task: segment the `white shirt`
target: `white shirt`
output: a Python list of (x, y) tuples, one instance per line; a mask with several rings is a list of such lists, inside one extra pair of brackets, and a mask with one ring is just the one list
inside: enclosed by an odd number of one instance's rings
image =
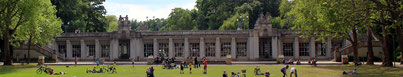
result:
[(291, 74), (292, 72), (296, 73), (296, 69), (294, 67), (290, 69)]

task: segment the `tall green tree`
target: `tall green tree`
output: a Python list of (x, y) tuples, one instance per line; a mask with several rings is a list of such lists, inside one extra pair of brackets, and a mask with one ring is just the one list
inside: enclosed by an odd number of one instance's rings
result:
[[(403, 24), (403, 1), (399, 0), (369, 0), (375, 4), (373, 9), (377, 12), (373, 14), (374, 16), (372, 18), (377, 26), (382, 28), (382, 33), (381, 33), (383, 36), (382, 41), (383, 45), (382, 45), (384, 53), (385, 58), (384, 56), (383, 65), (386, 66), (393, 66), (393, 56), (394, 50), (391, 50), (388, 45), (390, 44), (390, 37), (387, 36), (390, 36), (392, 31), (395, 31), (396, 34), (392, 34), (392, 36), (395, 35), (398, 37), (399, 41), (399, 47), (402, 48), (403, 46), (403, 36), (402, 30)], [(373, 34), (379, 39), (381, 39), (381, 37), (378, 33), (373, 30)], [(402, 63), (403, 65), (403, 58), (401, 58)]]
[(116, 16), (114, 15), (109, 15), (105, 17), (105, 23), (107, 24), (106, 31), (108, 32), (112, 32), (117, 30), (118, 28), (118, 21)]
[(53, 39), (57, 36), (62, 32), (60, 28), (61, 22), (55, 15), (56, 10), (55, 10), (53, 5), (50, 2), (50, 0), (4, 0), (0, 1), (0, 15), (1, 20), (0, 21), (1, 37), (3, 41), (3, 45), (2, 49), (4, 58), (4, 65), (12, 65), (12, 53), (10, 53), (10, 44), (18, 44), (27, 40), (31, 37), (31, 41), (35, 43), (44, 44), (49, 43), (49, 41)]
[(64, 32), (73, 32), (77, 29), (79, 29), (83, 32), (102, 32), (106, 31), (106, 26), (107, 26), (106, 22), (102, 21), (105, 17), (106, 11), (102, 3), (106, 1), (104, 0), (51, 0), (53, 5), (55, 5), (57, 10), (58, 10), (56, 14), (56, 15), (62, 19), (63, 23), (62, 28)]
[(192, 17), (192, 11), (188, 10), (189, 9), (176, 8), (174, 9), (172, 9), (172, 11), (169, 15), (168, 19), (167, 20), (167, 24), (163, 30), (188, 30), (197, 29), (197, 27), (195, 27), (196, 23), (195, 19), (196, 18)]
[(368, 22), (365, 16), (365, 12), (364, 10), (368, 7), (364, 6), (369, 2), (365, 0), (346, 0), (342, 1), (334, 0), (325, 1), (319, 0), (295, 0), (296, 5), (293, 8), (290, 13), (295, 15), (296, 19), (294, 21), (295, 27), (294, 25), (293, 29), (298, 30), (305, 35), (308, 35), (303, 37), (310, 37), (318, 35), (317, 39), (323, 41), (329, 38), (329, 37), (334, 38), (343, 38), (348, 40), (352, 45), (354, 58), (354, 62), (359, 62), (358, 55), (358, 32), (363, 31), (365, 26)]
[[(277, 17), (279, 15), (278, 11), (279, 12), (278, 8), (280, 4), (281, 0), (197, 0), (196, 2), (196, 6), (195, 6), (197, 10), (196, 15), (195, 14), (197, 21), (198, 29), (204, 30), (208, 29), (211, 30), (215, 30), (220, 28), (224, 23), (224, 21), (226, 21), (232, 17), (237, 13), (241, 14), (242, 13), (249, 13), (249, 17), (248, 22), (252, 22), (248, 24), (249, 28), (253, 28), (253, 26), (258, 18), (259, 13), (270, 13), (273, 17)], [(242, 7), (242, 10), (238, 9)]]

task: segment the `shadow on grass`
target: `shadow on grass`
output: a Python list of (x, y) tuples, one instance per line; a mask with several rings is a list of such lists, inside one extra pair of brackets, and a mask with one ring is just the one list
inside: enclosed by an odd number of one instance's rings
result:
[(13, 72), (17, 72), (17, 70), (28, 68), (35, 68), (39, 66), (31, 65), (13, 65), (11, 66), (0, 66), (0, 75), (3, 74), (12, 73)]
[(343, 77), (403, 77), (403, 69), (398, 67), (386, 67), (374, 65), (363, 65), (359, 66), (349, 65), (340, 65), (336, 66), (319, 66), (315, 68), (328, 69), (334, 70), (338, 70), (341, 72), (335, 72), (342, 74), (343, 70), (346, 70), (348, 72), (354, 70), (352, 69), (357, 69), (357, 70), (359, 74), (357, 75), (343, 75)]

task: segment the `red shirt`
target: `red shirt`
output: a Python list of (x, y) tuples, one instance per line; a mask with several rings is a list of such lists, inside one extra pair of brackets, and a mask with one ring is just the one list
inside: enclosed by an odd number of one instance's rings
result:
[(204, 65), (207, 65), (207, 60), (205, 60), (204, 63)]

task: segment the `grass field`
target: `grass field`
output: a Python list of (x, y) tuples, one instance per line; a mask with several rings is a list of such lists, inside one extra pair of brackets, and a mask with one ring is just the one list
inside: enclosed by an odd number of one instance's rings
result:
[[(117, 68), (118, 73), (113, 74), (109, 73), (86, 73), (85, 70), (93, 68), (95, 66), (91, 65), (71, 66), (68, 68), (64, 66), (47, 66), (53, 68), (57, 72), (63, 71), (64, 72), (71, 73), (66, 75), (54, 75), (40, 74), (36, 74), (35, 70), (37, 69), (37, 66), (31, 65), (27, 65), (23, 66), (0, 66), (0, 77), (60, 77), (58, 76), (66, 77), (75, 77), (73, 76), (80, 77), (144, 77), (146, 76), (145, 72), (146, 68), (151, 65), (138, 65), (134, 66), (128, 65), (118, 65)], [(403, 77), (403, 69), (401, 68), (386, 67), (376, 66), (371, 66), (365, 65), (356, 67), (349, 65), (327, 65), (319, 66), (315, 67), (307, 65), (291, 65), (289, 66), (297, 68), (299, 77)], [(264, 77), (262, 76), (257, 76), (253, 75), (253, 68), (257, 65), (209, 65), (207, 74), (201, 74), (202, 68), (193, 68), (193, 74), (189, 74), (189, 69), (185, 69), (185, 74), (179, 74), (179, 69), (168, 70), (162, 69), (161, 65), (152, 65), (155, 69), (155, 76), (158, 77), (220, 77), (225, 69), (227, 73), (236, 72), (241, 72), (242, 68), (247, 70), (247, 77)], [(285, 65), (260, 65), (262, 73), (269, 70), (271, 74), (271, 77), (281, 77), (282, 75), (279, 69)], [(355, 68), (356, 68), (360, 74), (358, 75), (342, 75), (342, 71), (346, 70), (350, 71)], [(289, 68), (286, 73), (289, 74)]]

